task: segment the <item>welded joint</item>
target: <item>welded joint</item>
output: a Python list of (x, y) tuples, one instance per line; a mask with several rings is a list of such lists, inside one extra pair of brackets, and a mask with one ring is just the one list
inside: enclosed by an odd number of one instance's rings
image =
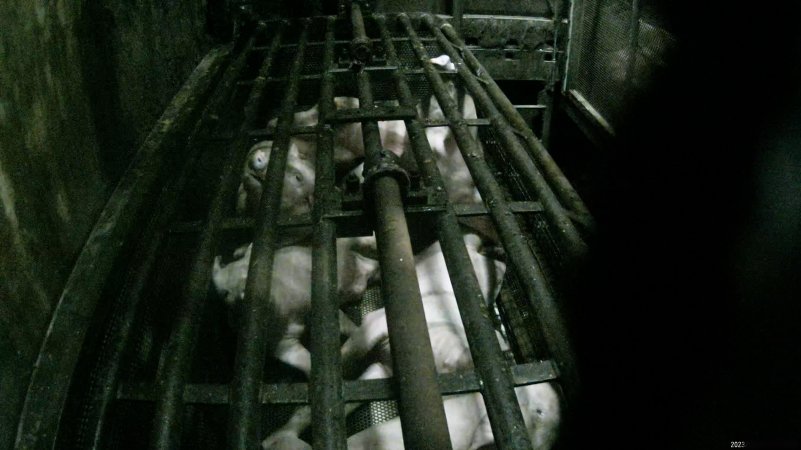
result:
[(363, 189), (365, 194), (366, 206), (371, 209), (373, 204), (372, 199), (372, 195), (374, 191), (373, 185), (378, 178), (385, 176), (390, 176), (396, 179), (400, 188), (401, 194), (405, 200), (408, 196), (411, 180), (407, 171), (401, 167), (399, 157), (390, 151), (382, 148), (379, 152), (367, 155), (365, 162)]

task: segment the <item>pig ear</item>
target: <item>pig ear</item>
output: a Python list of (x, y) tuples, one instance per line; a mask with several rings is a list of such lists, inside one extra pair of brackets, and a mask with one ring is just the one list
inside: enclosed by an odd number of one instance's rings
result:
[(234, 251), (233, 256), (236, 259), (240, 259), (244, 257), (249, 257), (250, 249), (252, 248), (252, 244), (248, 245), (239, 247)]
[(213, 276), (217, 274), (218, 272), (222, 270), (221, 261), (221, 256), (217, 256), (214, 258), (213, 265)]
[(297, 153), (299, 158), (303, 160), (314, 160), (315, 156), (315, 138), (310, 138), (302, 137), (298, 136), (291, 139), (290, 148), (290, 152), (292, 152), (293, 147)]

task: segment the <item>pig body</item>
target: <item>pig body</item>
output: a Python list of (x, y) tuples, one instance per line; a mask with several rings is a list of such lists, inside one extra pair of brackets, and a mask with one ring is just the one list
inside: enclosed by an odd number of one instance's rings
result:
[[(305, 331), (306, 321), (311, 305), (311, 286), (312, 252), (310, 247), (300, 246), (289, 246), (277, 249), (274, 255), (270, 300), (274, 306), (274, 315), (269, 326), (283, 328), (280, 340), (277, 344), (275, 356), (282, 361), (299, 369), (308, 375), (310, 371), (310, 354), (300, 341)], [(337, 240), (337, 261), (338, 291), (341, 304), (359, 299), (364, 292), (370, 279), (377, 272), (378, 262), (368, 256), (374, 253), (375, 244), (372, 237), (363, 238), (343, 238)], [(234, 254), (239, 258), (223, 267), (219, 257), (215, 258), (212, 278), (216, 289), (229, 306), (233, 306), (244, 298), (245, 289), (252, 245), (239, 248)], [(340, 329), (347, 334), (355, 327), (340, 311)]]
[[(472, 359), (441, 249), (437, 242), (415, 258), (418, 277), (436, 366), (439, 374), (473, 369)], [(493, 443), (494, 439), (484, 403), (479, 393), (445, 397), (444, 404), (453, 450), (474, 450)], [(549, 383), (517, 387), (515, 391), (534, 450), (549, 449), (555, 440), (559, 422), (559, 401), (556, 392)], [(343, 347), (343, 358), (356, 357), (379, 348), (378, 361), (385, 373), (391, 373), (391, 359), (385, 313), (380, 310), (368, 315), (358, 329), (354, 331)], [(404, 449), (399, 417), (359, 432), (348, 439), (348, 448), (352, 450), (371, 449)], [(474, 234), (464, 237), (485, 300), (497, 296), (505, 268), (503, 264), (478, 253), (479, 239)], [(502, 336), (496, 333), (503, 349), (509, 345)], [(375, 374), (381, 373), (373, 368)]]
[[(473, 364), (454, 294), (440, 246), (436, 243), (415, 257), (415, 264), (436, 366), (439, 374), (472, 369)], [(360, 379), (386, 378), (392, 375), (392, 368), (385, 311), (380, 309), (365, 316), (361, 325), (352, 334), (342, 348), (343, 364), (355, 364), (370, 357), (375, 358)], [(443, 403), (454, 450), (473, 450), (492, 443), (494, 439), (481, 394), (474, 393), (446, 397)], [(534, 448), (539, 450), (550, 449), (556, 436), (559, 420), (559, 402), (557, 394), (550, 384), (545, 383), (516, 388), (515, 392)], [(400, 421), (398, 417), (366, 429), (348, 438), (348, 449), (404, 449)], [(479, 254), (480, 239), (473, 234), (464, 237), (484, 299), (494, 298), (498, 293), (505, 265)], [(309, 445), (297, 437), (310, 422), (309, 408), (302, 408), (289, 423), (263, 441), (263, 449), (307, 449)], [(498, 338), (502, 346), (508, 348), (506, 341), (498, 333)]]

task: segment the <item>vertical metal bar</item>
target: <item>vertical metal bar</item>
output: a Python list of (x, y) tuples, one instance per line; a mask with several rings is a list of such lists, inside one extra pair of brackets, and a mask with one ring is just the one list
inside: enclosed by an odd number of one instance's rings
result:
[[(174, 449), (180, 446), (183, 411), (183, 390), (189, 375), (197, 332), (202, 317), (211, 276), (211, 269), (219, 233), (227, 202), (233, 197), (237, 175), (236, 170), (242, 166), (247, 150), (238, 148), (231, 157), (227, 158), (208, 213), (204, 227), (200, 234), (199, 243), (193, 259), (189, 279), (184, 287), (176, 320), (164, 351), (164, 357), (157, 373), (156, 388), (159, 395), (155, 411), (153, 431), (151, 437), (151, 447), (158, 449)], [(279, 48), (280, 33), (274, 39), (266, 65), (271, 64), (272, 58)], [(254, 85), (251, 100), (256, 97), (260, 98), (263, 90)]]
[(339, 306), (337, 295), (336, 226), (332, 220), (322, 218), (329, 207), (328, 199), (334, 189), (335, 173), (333, 151), (333, 131), (324, 121), (334, 111), (334, 76), (331, 70), (334, 66), (335, 17), (328, 17), (326, 24), (325, 41), (319, 110), (320, 114), (317, 139), (318, 144), (316, 167), (313, 247), (311, 316), (310, 321), (310, 349), (311, 353), (310, 398), (312, 414), (312, 443), (315, 449), (342, 450), (346, 448), (345, 418), (338, 320)]
[(461, 33), (463, 29), (464, 0), (452, 0), (452, 19), (453, 25), (457, 31)]
[(479, 149), (460, 113), (457, 103), (450, 95), (440, 75), (429, 60), (429, 56), (406, 15), (401, 13), (400, 18), (404, 25), (418, 59), (446, 117), (450, 122), (456, 141), (471, 174), (499, 233), (503, 245), (542, 327), (549, 349), (566, 381), (566, 392), (572, 395), (578, 383), (572, 351), (568, 336), (551, 291), (548, 286), (538, 262), (523, 237), (523, 233), (504, 198), (503, 192), (488, 166), (481, 156)]
[[(116, 395), (123, 356), (128, 352), (128, 346), (139, 311), (139, 306), (146, 283), (153, 269), (161, 244), (168, 232), (168, 227), (180, 200), (180, 193), (183, 189), (200, 156), (196, 151), (184, 164), (178, 177), (170, 188), (162, 194), (155, 209), (156, 215), (146, 227), (142, 240), (146, 245), (139, 247), (131, 260), (135, 263), (129, 270), (130, 277), (116, 302), (123, 311), (118, 327), (114, 329), (113, 334), (108, 340), (112, 346), (103, 366), (97, 376), (103, 383), (102, 387), (89, 398), (87, 406), (93, 413), (88, 420), (87, 429), (92, 431), (90, 447), (96, 449), (101, 448), (109, 408)], [(248, 41), (238, 57), (228, 68), (222, 78), (214, 98), (210, 99), (206, 114), (213, 113), (220, 98), (227, 98), (246, 61), (247, 53), (255, 41), (255, 34)]]
[[(548, 151), (529, 128), (523, 118), (508, 99), (494, 80), (488, 75), (486, 70), (451, 26), (445, 24), (441, 27), (441, 31), (435, 27), (429, 16), (426, 21), (435, 33), (441, 43), (447, 43), (443, 47), (449, 55), (456, 52), (450, 42), (458, 48), (466, 63), (469, 70), (458, 70), (469, 87), (472, 86), (483, 94), (476, 95), (471, 88), (471, 92), (480, 103), (483, 97), (482, 109), (487, 100), (485, 96), (488, 95), (503, 114), (504, 118), (513, 126), (514, 132), (522, 136), (527, 145), (529, 152), (535, 159), (538, 166), (542, 169), (546, 180), (552, 187), (560, 202), (578, 216), (590, 232), (594, 227), (592, 217), (580, 197), (550, 155)], [(523, 156), (506, 146), (512, 153), (519, 168), (526, 168), (530, 164), (518, 164), (518, 158)], [(477, 74), (481, 84), (473, 83), (466, 81), (470, 79), (475, 80), (473, 73)], [(482, 84), (487, 90), (483, 93)], [(458, 61), (463, 59), (457, 55)]]
[[(273, 354), (285, 328), (275, 313), (270, 297), (273, 259), (277, 243), (279, 210), (290, 141), (290, 130), (294, 117), (294, 109), (300, 86), (300, 77), (308, 36), (308, 20), (303, 22), (303, 29), (300, 36), (295, 57), (288, 76), (288, 85), (276, 127), (276, 137), (274, 141), (265, 179), (265, 185), (261, 200), (254, 233), (254, 239), (243, 304), (243, 315), (238, 336), (233, 379), (231, 385), (231, 399), (228, 429), (230, 448), (240, 450), (257, 448), (260, 435), (261, 410), (259, 397), (266, 354)], [(246, 136), (248, 130), (242, 130), (242, 135)], [(258, 82), (263, 83), (261, 74)], [(266, 84), (266, 73), (263, 79)], [(254, 108), (250, 113), (255, 115)]]
[(442, 400), (439, 391), (432, 349), (413, 261), (413, 257), (398, 182), (390, 177), (381, 177), (375, 181), (376, 235), (382, 272), (381, 290), (384, 301), (393, 359), (393, 373), (399, 389), (399, 407), (405, 448), (451, 449), (451, 445)]
[(366, 65), (370, 62), (372, 55), (372, 49), (371, 42), (366, 33), (360, 1), (356, 0), (351, 0), (351, 22), (353, 33), (353, 38), (351, 42), (351, 55), (354, 61), (362, 65)]
[[(399, 410), (405, 447), (416, 449), (452, 449), (443, 405), (436, 376), (436, 369), (414, 263), (414, 259), (398, 181), (390, 175), (380, 175), (370, 184), (375, 220), (376, 235), (382, 278), (381, 290), (386, 312), (389, 336), (393, 359), (393, 373), (399, 388)], [(381, 150), (379, 130), (376, 122), (369, 121), (362, 124), (366, 157), (367, 161), (378, 161)], [(369, 75), (363, 71), (359, 71), (356, 76), (361, 108), (366, 109), (374, 107)], [(369, 173), (370, 168), (365, 166), (365, 173)]]
[[(565, 9), (565, 0), (560, 0), (551, 6), (553, 25), (553, 58), (548, 80), (544, 91), (547, 98), (545, 101), (546, 108), (543, 114), (541, 133), (541, 142), (546, 149), (551, 147), (551, 132), (553, 128), (553, 120), (556, 103), (556, 86), (558, 85), (562, 72), (560, 69), (562, 62), (562, 54), (559, 50), (564, 36), (564, 30), (565, 26), (562, 22)], [(560, 200), (570, 207), (564, 200), (560, 196)], [(558, 188), (556, 194), (559, 196)]]
[[(483, 387), (482, 391), (493, 431), (496, 447), (502, 449), (531, 448), (522, 414), (517, 402), (512, 375), (503, 355), (487, 311), (487, 307), (462, 238), (462, 234), (452, 205), (448, 203), (445, 211), (437, 219), (437, 231), (454, 290), (476, 370)], [(425, 136), (425, 131), (417, 119), (405, 121), (416, 160), (424, 178), (436, 187), (444, 188), (444, 183), (436, 163), (436, 159)], [(383, 41), (388, 65), (401, 67), (389, 32), (383, 17), (377, 18)], [(396, 71), (394, 75), (401, 106), (414, 107), (416, 103), (402, 71)]]

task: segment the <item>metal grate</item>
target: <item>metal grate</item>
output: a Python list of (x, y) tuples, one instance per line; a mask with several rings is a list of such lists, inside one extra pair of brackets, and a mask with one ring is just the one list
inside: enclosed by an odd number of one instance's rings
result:
[[(586, 211), (545, 150), (498, 87), (451, 28), (432, 16), (374, 16), (361, 13), (356, 1), (349, 16), (260, 23), (228, 49), (231, 60), (217, 68), (214, 86), (193, 129), (170, 146), (180, 164), (167, 188), (160, 193), (128, 266), (128, 277), (109, 313), (99, 318), (100, 344), (64, 359), (63, 363), (93, 368), (75, 372), (67, 408), (77, 414), (63, 418), (58, 405), (36, 427), (62, 424), (59, 438), (31, 431), (25, 437), (59, 447), (252, 448), (303, 404), (311, 405), (312, 431), (303, 437), (317, 445), (340, 445), (347, 435), (400, 413), (405, 441), (408, 447), (449, 442), (441, 395), (481, 392), (499, 449), (530, 447), (513, 387), (558, 379), (569, 396), (576, 377), (571, 351), (555, 300), (560, 281), (556, 275), (584, 253), (584, 238), (568, 212), (578, 217)], [(340, 342), (331, 282), (336, 237), (370, 234), (377, 234), (382, 284), (368, 289), (362, 302), (345, 311), (356, 321), (381, 306), (386, 308), (396, 373), (394, 382), (343, 381), (338, 357)], [(311, 379), (274, 359), (265, 323), (272, 313), (261, 299), (269, 298), (273, 259), (285, 233), (302, 226), (313, 230), (312, 306), (305, 343), (312, 355)], [(427, 333), (404, 331), (426, 327), (414, 273), (412, 249), (420, 246), (415, 229), (422, 229), (441, 243), (476, 371), (450, 376), (435, 374)], [(496, 251), (509, 267), (495, 325), (515, 340), (517, 365), (500, 349), (463, 241), (460, 221), (479, 216), (494, 224), (485, 231), (498, 239)], [(345, 121), (362, 122), (368, 179), (358, 193), (365, 203), (347, 207), (334, 170), (332, 129), (343, 121), (332, 108), (334, 95), (359, 97), (360, 105)], [(290, 137), (301, 132), (317, 140), (315, 208), (309, 216), (287, 218), (278, 215)], [(442, 194), (444, 183), (423, 130), (430, 125), (449, 126), (484, 202), (479, 205), (449, 205)], [(240, 171), (251, 143), (268, 136), (274, 141), (257, 220), (232, 216)], [(214, 256), (252, 241), (253, 247), (244, 304), (228, 311), (210, 286), (210, 269)], [(411, 141), (409, 189), (400, 189), (396, 167), (383, 167), (372, 178), (369, 173), (383, 158), (376, 121), (402, 118)], [(461, 115), (461, 104), (448, 96), (447, 81), (476, 100), (479, 118), (468, 124)], [(427, 106), (434, 94), (446, 115), (444, 123), (432, 124), (418, 116), (416, 105)], [(319, 122), (312, 130), (296, 126), (293, 113), (319, 104)], [(457, 71), (441, 71), (427, 60), (445, 53), (456, 63)], [(345, 421), (345, 402), (369, 402)], [(371, 60), (358, 49), (367, 42), (374, 46)], [(27, 433), (30, 418), (23, 416), (20, 429)], [(267, 119), (278, 117), (275, 129), (267, 129)], [(472, 125), (481, 128), (477, 142), (471, 133)]]
[(667, 32), (650, 22), (651, 18), (640, 15), (639, 0), (620, 0), (601, 2), (579, 0), (573, 3), (570, 50), (567, 63), (567, 72), (564, 88), (591, 110), (598, 122), (612, 133), (625, 113), (627, 101), (646, 89), (655, 72), (665, 65), (668, 56), (676, 47), (675, 39)]

